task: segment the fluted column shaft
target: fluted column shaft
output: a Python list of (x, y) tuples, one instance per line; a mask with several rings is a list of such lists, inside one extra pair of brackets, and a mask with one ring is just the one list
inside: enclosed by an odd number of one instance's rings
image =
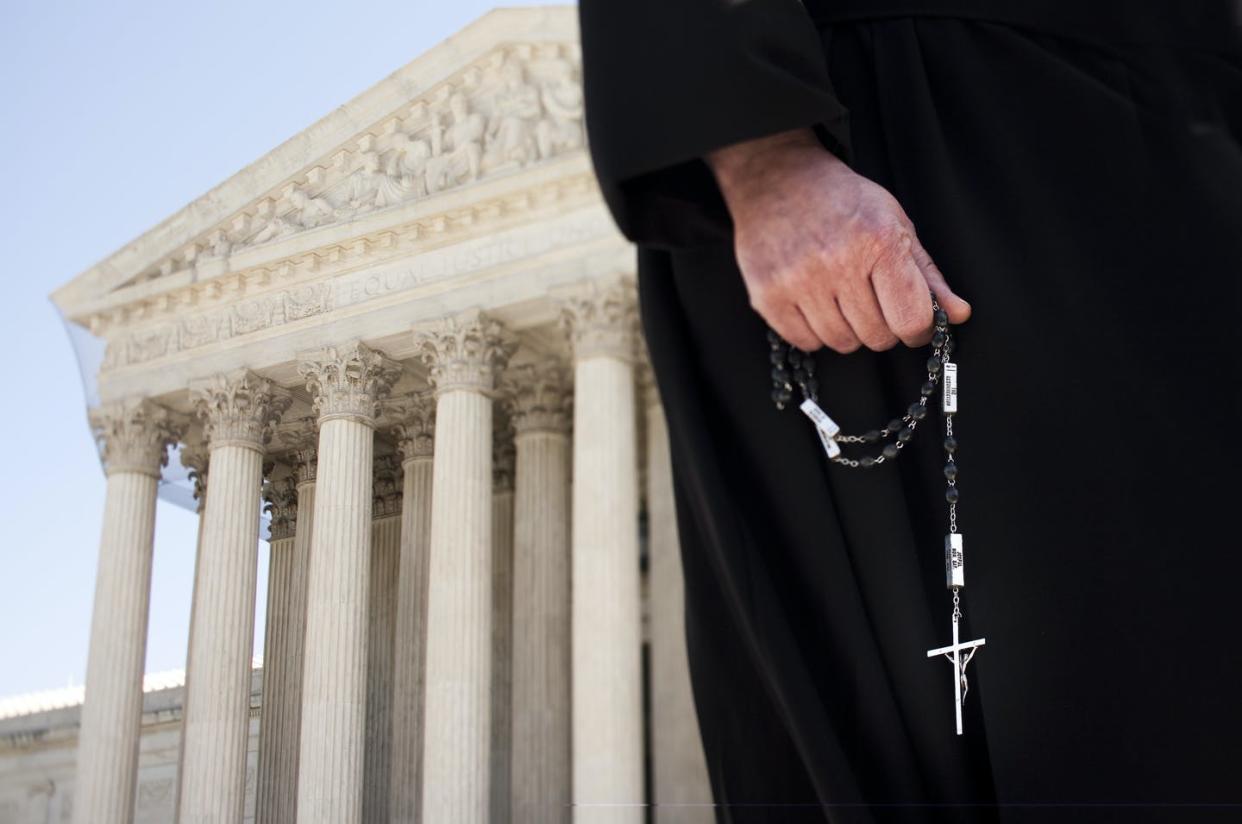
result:
[(146, 403), (100, 411), (109, 418), (92, 417), (100, 436), (108, 475), (89, 649), (85, 697), (79, 739), (75, 821), (127, 824), (133, 816), (143, 693), (142, 682), (146, 645), (158, 473), (166, 442), (172, 434), (161, 410)]
[[(297, 774), (300, 735), (302, 667), (304, 646), (309, 553), (315, 491), (314, 450), (302, 451), (295, 478), (286, 479), (272, 497), (272, 516), (263, 687), (256, 797), (256, 824), (290, 824), (296, 820)], [(313, 430), (303, 435), (314, 436)]]
[(516, 370), (510, 385), (516, 449), (513, 564), (512, 745), (511, 819), (514, 824), (567, 824), (571, 819), (570, 710), (570, 495), (569, 480), (570, 450), (567, 399), (568, 384), (558, 364)]
[(390, 788), (390, 821), (394, 824), (413, 824), (419, 820), (422, 779), (422, 746), (424, 723), (425, 655), (433, 473), (433, 440), (434, 398), (422, 396), (411, 399), (399, 415), (400, 423), (396, 433), (403, 458), (403, 473), (400, 559), (398, 573), (397, 613), (393, 686), (392, 778)]
[(190, 644), (188, 668), (195, 674), (184, 712), (185, 751), (180, 824), (240, 821), (244, 809), (246, 753), (248, 740), (256, 587), (262, 451), (234, 444), (211, 449), (212, 489), (204, 514), (198, 582), (196, 628)]
[(190, 640), (187, 668), (194, 679), (186, 695), (183, 729), (185, 739), (178, 820), (182, 824), (228, 823), (240, 821), (244, 812), (255, 607), (263, 451), (272, 425), (289, 402), (287, 395), (267, 381), (246, 373), (218, 378), (196, 388), (200, 416), (204, 418), (210, 451), (211, 493), (202, 516), (202, 535), (196, 580), (194, 631)]
[(652, 389), (646, 410), (647, 456), (647, 504), (649, 537), (650, 661), (652, 691), (651, 706), (652, 751), (656, 824), (713, 824), (715, 811), (691, 685), (685, 633), (684, 579), (673, 495), (672, 470), (665, 417)]
[(392, 708), (396, 621), (401, 535), (401, 489), (396, 455), (377, 459), (369, 579), (369, 609), (366, 681), (366, 704), (363, 806), (362, 817), (364, 824), (385, 824), (389, 819), (393, 719)]
[(621, 284), (593, 289), (567, 305), (565, 319), (571, 331), (575, 357), (573, 486), (572, 497), (572, 697), (574, 821), (582, 822), (641, 822), (644, 816), (641, 625), (638, 543), (633, 300), (628, 287)]
[(489, 820), (490, 824), (507, 824), (510, 820), (511, 769), (512, 763), (512, 652), (513, 549), (514, 493), (510, 475), (504, 486), (497, 487), (493, 492), (492, 643), (491, 733), (492, 741), (490, 766), (491, 798), (491, 811)]
[(499, 325), (483, 316), (476, 314), (451, 320), (421, 339), (437, 392), (436, 431), (430, 552), (422, 822), (486, 823), (489, 815), (490, 701), (492, 636), (492, 455), (493, 405), (489, 395), (497, 362), (507, 356), (501, 344)]
[(364, 758), (369, 571), (371, 548), (374, 420), (377, 404), (400, 373), (397, 364), (356, 342), (303, 356), (300, 369), (314, 398), (319, 420), (317, 486), (309, 568), (297, 812), (300, 823), (355, 824), (361, 820)]

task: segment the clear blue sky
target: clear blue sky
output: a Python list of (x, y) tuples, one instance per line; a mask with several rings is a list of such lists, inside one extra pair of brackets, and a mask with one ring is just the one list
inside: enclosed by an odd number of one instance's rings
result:
[[(77, 363), (48, 293), (215, 185), (498, 4), (481, 0), (323, 3), (289, 2), (204, 2), (9, 0), (0, 14), (0, 178), (7, 188), (0, 200), (0, 238), (4, 267), (0, 305), (0, 350), (5, 356), (0, 422), (0, 696), (83, 682), (105, 484), (88, 430)], [(174, 669), (184, 666), (196, 529), (196, 516), (161, 501), (158, 509), (147, 671)], [(265, 596), (266, 543), (260, 545), (259, 621)]]

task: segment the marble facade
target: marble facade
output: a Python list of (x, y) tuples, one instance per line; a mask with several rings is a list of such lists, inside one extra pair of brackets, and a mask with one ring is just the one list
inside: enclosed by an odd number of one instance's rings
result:
[[(687, 673), (670, 472), (658, 397), (645, 372), (635, 306), (634, 251), (616, 232), (595, 185), (585, 147), (575, 9), (554, 7), (494, 11), (327, 116), (54, 293), (60, 311), (107, 344), (92, 419), (108, 484), (84, 706), (0, 708), (0, 824), (22, 821), (127, 822), (642, 822), (654, 802), (656, 822), (714, 820)], [(173, 447), (196, 479), (202, 519), (185, 684), (144, 691), (142, 671), (157, 482)], [(262, 506), (271, 515), (264, 669), (253, 670), (256, 544)]]

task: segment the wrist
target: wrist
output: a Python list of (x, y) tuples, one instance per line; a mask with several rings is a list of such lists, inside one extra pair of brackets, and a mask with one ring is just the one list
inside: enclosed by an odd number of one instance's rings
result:
[(731, 203), (740, 192), (747, 188), (748, 183), (760, 180), (765, 173), (787, 161), (791, 155), (811, 153), (829, 155), (810, 128), (800, 128), (737, 143), (709, 152), (704, 158), (712, 172), (727, 203)]

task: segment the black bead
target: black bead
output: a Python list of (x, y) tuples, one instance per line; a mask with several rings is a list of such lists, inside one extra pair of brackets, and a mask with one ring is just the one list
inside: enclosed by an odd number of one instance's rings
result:
[(933, 356), (928, 359), (926, 366), (928, 373), (937, 374), (941, 371), (942, 365), (942, 361), (940, 357)]
[(875, 465), (875, 458), (871, 456), (865, 456), (861, 458), (860, 457), (859, 462), (862, 467), (871, 467)]
[(955, 480), (958, 475), (958, 469), (955, 462), (950, 461), (945, 466), (943, 471), (944, 475), (947, 480)]
[(806, 377), (804, 384), (804, 388), (807, 393), (814, 396), (818, 390), (818, 381), (812, 377)]
[(771, 329), (767, 329), (767, 339), (770, 345), (774, 347), (780, 346), (784, 342), (778, 333)]
[(948, 321), (947, 313), (942, 309), (938, 309), (934, 311), (933, 319), (934, 317), (934, 324), (939, 327), (947, 325)]
[(869, 443), (877, 443), (881, 438), (881, 433), (877, 430), (870, 430), (862, 436), (864, 442)]
[(809, 356), (804, 358), (801, 365), (803, 370), (809, 376), (814, 374), (815, 370), (815, 360)]
[(775, 366), (770, 373), (773, 381), (780, 384), (785, 384), (790, 382), (790, 373), (784, 368), (780, 366)]
[(903, 427), (903, 423), (901, 419), (892, 419), (886, 427), (887, 432), (891, 434), (896, 432)]
[(773, 388), (771, 395), (772, 400), (778, 404), (788, 403), (792, 399), (792, 394), (790, 390), (783, 387)]
[(916, 421), (921, 421), (927, 416), (927, 410), (924, 405), (917, 403), (912, 403), (908, 409), (908, 413), (911, 418)]
[(913, 437), (914, 429), (910, 427), (905, 427), (898, 432), (897, 437), (898, 441), (903, 442), (907, 442)]
[(883, 456), (887, 459), (895, 459), (897, 456), (899, 451), (897, 445), (893, 443), (889, 443), (884, 446), (882, 450)]
[(951, 504), (954, 504), (958, 502), (960, 495), (958, 489), (955, 485), (946, 487), (945, 497), (946, 501)]
[(937, 383), (931, 380), (928, 380), (923, 383), (920, 390), (922, 396), (929, 397), (935, 392)]
[(801, 365), (802, 359), (802, 355), (800, 351), (791, 347), (788, 353), (788, 361), (793, 367), (797, 368)]
[(933, 347), (938, 348), (944, 345), (947, 338), (947, 334), (941, 331), (936, 331), (933, 336), (931, 342)]
[(785, 353), (779, 349), (775, 349), (770, 352), (770, 361), (773, 366), (784, 366), (786, 358), (785, 357)]
[(945, 451), (951, 454), (956, 452), (958, 445), (954, 436), (946, 436), (943, 443)]

